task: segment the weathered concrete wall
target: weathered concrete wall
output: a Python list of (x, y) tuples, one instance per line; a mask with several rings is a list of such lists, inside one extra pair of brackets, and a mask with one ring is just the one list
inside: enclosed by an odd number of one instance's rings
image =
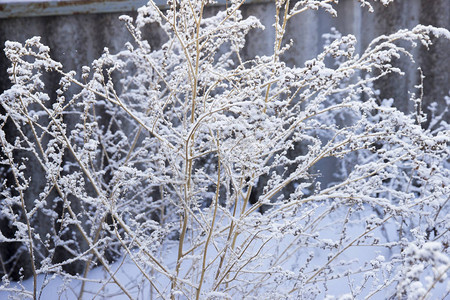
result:
[[(352, 0), (343, 0), (338, 6), (338, 18), (334, 18), (322, 11), (309, 11), (294, 18), (288, 27), (286, 39), (294, 39), (294, 45), (284, 59), (290, 64), (300, 64), (316, 55), (322, 48), (322, 34), (328, 32), (330, 27), (334, 26), (343, 34), (354, 34), (360, 42), (359, 46), (362, 50), (373, 38), (382, 34), (388, 34), (404, 28), (411, 28), (420, 23), (450, 28), (450, 7), (447, 0), (397, 0), (386, 8), (375, 2), (375, 13), (369, 13), (367, 9), (359, 7), (359, 2)], [(113, 53), (119, 50), (131, 38), (123, 24), (117, 20), (122, 13), (106, 13), (104, 14), (89, 14), (58, 16), (0, 19), (0, 44), (2, 48), (6, 40), (23, 41), (35, 35), (41, 36), (43, 42), (51, 48), (53, 58), (62, 62), (66, 70), (80, 70), (82, 65), (86, 65), (101, 55), (104, 47), (108, 47)], [(450, 64), (448, 50), (450, 45), (449, 41), (439, 40), (428, 52), (420, 45), (415, 51), (418, 56), (417, 62), (424, 66), (426, 78), (426, 101), (434, 99), (439, 101), (448, 93), (449, 87), (448, 68)], [(256, 1), (244, 7), (244, 15), (254, 15), (260, 18), (266, 27), (265, 31), (253, 31), (249, 35), (244, 57), (251, 57), (257, 54), (271, 54), (273, 50), (272, 42), (274, 38), (273, 17), (275, 10), (273, 1)], [(417, 82), (418, 78), (417, 66), (401, 59), (400, 64), (407, 71), (405, 78), (393, 77), (383, 81), (382, 85), (387, 94), (382, 96), (398, 98), (398, 105), (406, 109), (409, 105), (405, 100), (407, 93)], [(6, 74), (7, 62), (2, 51), (0, 57), (0, 92), (9, 86)], [(160, 43), (162, 36), (156, 28), (149, 28), (148, 35), (150, 43), (156, 46)]]
[[(345, 0), (339, 2), (337, 19), (322, 11), (309, 11), (299, 15), (288, 25), (286, 39), (294, 40), (294, 45), (284, 57), (287, 63), (301, 65), (305, 61), (312, 58), (322, 50), (323, 40), (321, 36), (329, 31), (330, 27), (334, 27), (343, 34), (352, 34), (356, 36), (359, 42), (357, 51), (362, 51), (376, 36), (393, 33), (401, 29), (412, 28), (417, 24), (432, 25), (450, 29), (450, 6), (448, 0), (397, 0), (386, 8), (378, 2), (374, 4), (375, 13), (370, 13), (367, 8), (359, 7), (359, 2), (351, 0)], [(450, 43), (447, 39), (435, 40), (435, 45), (428, 50), (420, 45), (413, 51), (416, 56), (416, 64), (411, 63), (409, 59), (403, 58), (397, 64), (406, 72), (405, 76), (392, 75), (379, 82), (379, 86), (383, 88), (382, 97), (395, 98), (398, 106), (406, 111), (412, 109), (411, 104), (408, 100), (408, 94), (418, 82), (419, 78), (418, 66), (423, 66), (425, 77), (425, 104), (436, 101), (444, 105), (444, 96), (448, 94), (450, 87), (449, 73), (450, 59), (448, 54)], [(274, 38), (273, 19), (275, 9), (273, 4), (249, 4), (244, 10), (245, 15), (253, 15), (258, 16), (266, 27), (265, 31), (254, 32), (250, 34), (248, 44), (245, 50), (246, 57), (251, 57), (256, 54), (272, 54), (272, 42)]]

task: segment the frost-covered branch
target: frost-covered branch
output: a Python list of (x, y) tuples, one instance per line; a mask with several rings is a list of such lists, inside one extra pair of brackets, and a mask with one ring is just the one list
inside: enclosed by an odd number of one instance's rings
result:
[[(89, 273), (98, 265), (107, 272), (95, 294), (108, 289), (110, 282), (125, 296), (134, 299), (144, 290), (159, 298), (243, 298), (247, 297), (310, 298), (339, 293), (355, 298), (377, 295), (417, 298), (430, 296), (448, 274), (448, 228), (450, 183), (449, 154), (450, 128), (439, 108), (432, 104), (430, 128), (423, 128), (426, 118), (421, 109), (421, 96), (411, 96), (417, 111), (408, 115), (393, 106), (393, 99), (379, 99), (372, 83), (390, 73), (403, 74), (394, 61), (402, 55), (414, 59), (405, 42), (430, 46), (432, 37), (450, 38), (449, 30), (421, 25), (374, 39), (366, 49), (357, 54), (356, 36), (331, 33), (322, 52), (302, 66), (287, 66), (280, 55), (294, 46), (283, 41), (287, 21), (306, 10), (324, 9), (335, 16), (334, 1), (306, 1), (276, 1), (274, 54), (243, 61), (241, 55), (247, 32), (263, 26), (254, 16), (244, 19), (239, 9), (244, 1), (232, 1), (227, 8), (206, 19), (204, 12), (207, 1), (170, 1), (168, 10), (161, 10), (152, 2), (138, 10), (136, 21), (127, 16), (120, 17), (130, 32), (131, 41), (116, 55), (108, 51), (77, 75), (49, 57), (50, 50), (36, 37), (23, 43), (7, 42), (4, 50), (12, 65), (8, 70), (12, 86), (0, 96), (0, 102), (6, 114), (0, 116), (1, 162), (7, 172), (1, 188), (1, 213), (16, 231), (14, 237), (0, 236), (2, 240), (24, 244), (17, 256), (27, 252), (33, 271), (33, 292), (14, 289), (6, 276), (0, 289), (35, 298), (40, 293), (36, 281), (39, 274), (54, 274), (80, 283), (79, 298), (89, 291)], [(161, 47), (153, 50), (140, 32), (148, 23), (157, 23), (168, 37)], [(337, 166), (333, 182), (323, 183), (318, 165), (331, 157)], [(50, 96), (41, 78), (45, 72), (59, 75), (59, 88)], [(132, 266), (140, 279), (124, 285), (118, 277), (118, 270)], [(44, 183), (39, 191), (31, 190), (31, 168), (40, 170)], [(78, 275), (68, 273), (68, 265), (80, 265)], [(348, 289), (333, 290), (334, 283), (348, 285)], [(44, 215), (49, 221), (46, 227), (38, 222)], [(371, 9), (370, 1), (358, 1)]]

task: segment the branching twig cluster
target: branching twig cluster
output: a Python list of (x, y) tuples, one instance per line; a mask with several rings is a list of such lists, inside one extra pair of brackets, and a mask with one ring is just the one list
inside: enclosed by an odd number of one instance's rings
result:
[[(379, 100), (372, 82), (392, 72), (402, 73), (393, 63), (400, 55), (412, 56), (399, 40), (430, 46), (432, 36), (450, 37), (449, 31), (424, 25), (377, 38), (361, 53), (355, 53), (356, 37), (335, 35), (319, 55), (302, 66), (288, 67), (279, 56), (290, 48), (283, 40), (288, 19), (309, 9), (324, 9), (334, 15), (333, 1), (276, 1), (274, 54), (245, 61), (239, 56), (249, 30), (262, 26), (255, 17), (243, 18), (239, 9), (244, 1), (232, 1), (213, 17), (203, 17), (207, 1), (169, 1), (169, 9), (162, 11), (152, 2), (138, 10), (138, 18), (121, 17), (133, 39), (120, 54), (105, 53), (78, 76), (50, 58), (49, 49), (35, 37), (23, 44), (7, 41), (5, 52), (11, 63), (9, 70), (12, 87), (0, 96), (5, 115), (0, 117), (1, 163), (7, 175), (1, 185), (1, 216), (9, 221), (16, 233), (11, 238), (1, 234), (1, 242), (17, 242), (23, 245), (18, 251), (28, 254), (35, 288), (31, 291), (16, 289), (15, 293), (39, 298), (38, 275), (56, 274), (81, 283), (80, 298), (85, 294), (88, 272), (95, 266), (101, 266), (107, 274), (103, 287), (112, 282), (131, 300), (147, 287), (155, 298), (271, 297), (305, 299), (334, 293), (335, 281), (348, 287), (337, 291), (350, 297), (379, 295), (426, 299), (445, 278), (450, 266), (448, 255), (448, 205), (450, 192), (449, 151), (450, 128), (435, 106), (430, 130), (421, 128), (425, 117), (420, 109), (421, 97), (415, 97), (417, 112), (409, 115), (392, 106), (392, 100)], [(134, 264), (143, 279), (131, 286), (120, 281), (112, 265), (116, 260)], [(148, 23), (158, 23), (168, 37), (160, 49), (152, 49), (140, 32)], [(332, 184), (321, 184), (317, 163), (333, 156), (339, 165)], [(47, 94), (40, 76), (51, 71), (60, 77), (59, 89), (52, 95)], [(45, 183), (31, 194), (33, 179), (29, 171), (39, 172)], [(71, 275), (67, 267), (77, 264), (78, 275)], [(1, 290), (13, 289), (6, 276)], [(11, 137), (3, 129), (13, 127), (17, 135)]]

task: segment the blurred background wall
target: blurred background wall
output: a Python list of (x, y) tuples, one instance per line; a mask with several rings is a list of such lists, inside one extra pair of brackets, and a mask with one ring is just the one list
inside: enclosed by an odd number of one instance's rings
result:
[[(104, 47), (108, 47), (112, 53), (122, 49), (125, 42), (132, 38), (117, 17), (126, 13), (133, 15), (133, 10), (141, 3), (147, 2), (142, 0), (126, 1), (94, 1), (66, 1), (73, 6), (52, 10), (44, 5), (30, 10), (27, 17), (14, 17), (26, 14), (26, 10), (20, 11), (20, 7), (8, 14), (8, 7), (0, 1), (0, 47), (3, 48), (5, 41), (9, 40), (22, 42), (33, 36), (41, 36), (43, 43), (48, 45), (52, 51), (52, 57), (63, 64), (66, 70), (80, 70), (82, 65), (87, 65), (102, 54)], [(450, 6), (448, 0), (396, 0), (386, 8), (378, 2), (374, 3), (375, 13), (370, 13), (355, 0), (341, 0), (337, 7), (339, 17), (335, 18), (322, 11), (309, 11), (294, 18), (287, 29), (286, 39), (294, 39), (294, 45), (284, 59), (291, 65), (302, 65), (304, 61), (313, 57), (322, 49), (322, 34), (327, 33), (332, 26), (343, 34), (354, 34), (359, 41), (359, 50), (364, 49), (373, 38), (383, 34), (390, 34), (400, 29), (411, 28), (419, 24), (450, 28)], [(425, 74), (425, 102), (436, 101), (443, 101), (443, 97), (448, 94), (450, 87), (448, 73), (450, 62), (449, 50), (450, 43), (447, 39), (435, 40), (435, 45), (428, 51), (419, 45), (415, 50), (417, 64), (412, 64), (403, 59), (398, 62), (406, 71), (405, 78), (388, 78), (380, 84), (386, 92), (383, 96), (396, 98), (398, 106), (404, 109), (409, 108), (407, 91), (411, 89), (417, 82), (419, 74), (416, 68), (420, 65), (424, 66)], [(249, 33), (244, 55), (247, 59), (260, 54), (271, 54), (273, 50), (272, 44), (274, 37), (273, 25), (275, 8), (272, 0), (248, 0), (242, 9), (245, 16), (254, 15), (260, 18), (266, 27), (265, 31), (255, 30)], [(10, 86), (6, 71), (8, 64), (2, 50), (0, 56), (0, 93)], [(147, 34), (151, 45), (158, 47), (164, 37), (157, 27), (148, 28)], [(98, 2), (103, 5), (85, 6), (90, 2)], [(40, 15), (47, 13), (59, 15), (41, 16), (33, 16), (33, 13)], [(225, 4), (226, 0), (221, 0), (218, 5)], [(14, 0), (3, 0), (3, 2), (14, 2)], [(162, 5), (166, 1), (156, 1)], [(107, 12), (121, 10), (113, 13)]]

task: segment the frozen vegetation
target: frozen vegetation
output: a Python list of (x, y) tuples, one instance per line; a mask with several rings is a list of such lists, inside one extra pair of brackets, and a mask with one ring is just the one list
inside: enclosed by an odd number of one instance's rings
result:
[[(402, 72), (393, 62), (401, 56), (413, 58), (409, 51), (418, 44), (430, 46), (434, 38), (450, 38), (449, 30), (420, 25), (376, 38), (358, 54), (355, 37), (330, 30), (323, 52), (301, 66), (287, 66), (280, 56), (301, 41), (288, 42), (284, 37), (287, 22), (304, 11), (321, 9), (335, 16), (334, 0), (276, 1), (274, 54), (243, 61), (240, 55), (248, 32), (263, 25), (255, 17), (243, 18), (239, 9), (244, 1), (231, 1), (214, 16), (204, 18), (205, 1), (168, 1), (169, 9), (162, 11), (151, 1), (139, 10), (135, 20), (126, 15), (120, 18), (132, 38), (118, 54), (107, 51), (78, 75), (50, 57), (50, 49), (36, 37), (21, 43), (8, 41), (4, 49), (11, 64), (8, 70), (12, 86), (0, 96), (0, 103), (5, 113), (0, 116), (0, 130), (2, 178), (0, 212), (14, 234), (0, 236), (0, 241), (17, 245), (10, 259), (28, 260), (30, 267), (4, 277), (0, 289), (0, 298), (69, 299), (115, 298), (120, 299), (385, 299), (441, 299), (450, 292), (449, 269), (450, 126), (443, 117), (450, 104), (450, 97), (446, 97), (447, 107), (430, 106), (431, 116), (422, 112), (423, 76), (410, 96), (415, 112), (402, 112), (393, 105), (393, 99), (382, 99), (372, 83), (388, 74), (397, 72), (400, 81)], [(149, 23), (158, 23), (168, 38), (160, 48), (152, 49), (140, 32)], [(333, 183), (321, 184), (317, 163), (333, 156), (337, 166)], [(59, 79), (59, 87), (53, 94), (46, 92), (41, 76), (49, 72)], [(34, 190), (30, 169), (42, 171), (40, 191)], [(370, 11), (371, 1), (359, 0)], [(14, 128), (14, 136), (3, 129)], [(393, 1), (381, 0), (386, 5)]]

